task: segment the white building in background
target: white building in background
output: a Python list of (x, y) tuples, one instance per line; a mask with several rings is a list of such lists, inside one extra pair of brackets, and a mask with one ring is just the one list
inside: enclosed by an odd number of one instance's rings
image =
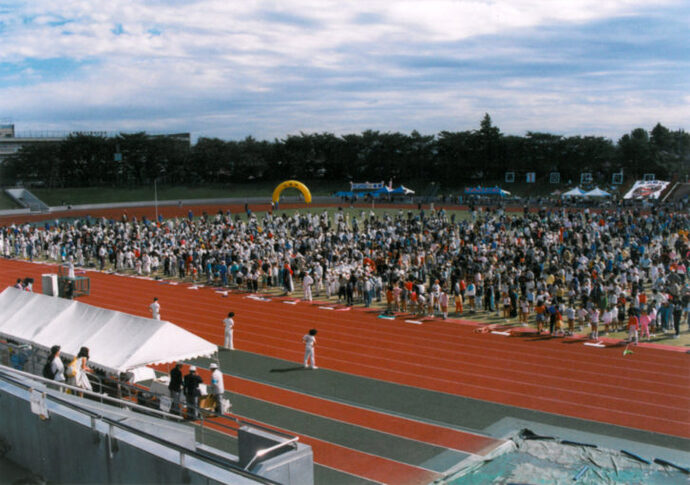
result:
[[(16, 136), (14, 123), (0, 122), (0, 165), (11, 155), (18, 152), (24, 146), (34, 144), (60, 142), (72, 134), (79, 133), (86, 135), (109, 136), (116, 136), (120, 133), (110, 133), (102, 131), (65, 132), (55, 131), (38, 131), (25, 133), (18, 137)], [(170, 137), (186, 143), (188, 147), (191, 146), (191, 133), (175, 133), (173, 134), (149, 134), (150, 138), (161, 137)]]
[(0, 123), (0, 164), (2, 164), (6, 158), (13, 154), (18, 152), (22, 147), (26, 145), (43, 143), (58, 142), (66, 138), (67, 133), (61, 134), (48, 132), (42, 133), (32, 133), (26, 136), (16, 137), (14, 124), (8, 123)]

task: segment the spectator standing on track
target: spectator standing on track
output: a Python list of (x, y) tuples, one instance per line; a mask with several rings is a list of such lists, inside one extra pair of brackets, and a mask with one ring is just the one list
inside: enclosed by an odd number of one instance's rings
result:
[(211, 374), (211, 380), (210, 393), (214, 398), (215, 408), (215, 412), (220, 415), (222, 412), (222, 399), (225, 393), (223, 375), (218, 366), (215, 362), (210, 364)]
[(448, 315), (448, 305), (449, 299), (448, 295), (444, 289), (440, 289), (439, 300), (439, 304), (443, 320), (447, 319)]
[(599, 318), (600, 318), (599, 309), (594, 306), (589, 313), (591, 332), (590, 338), (594, 340), (598, 340), (599, 338), (598, 330)]
[(465, 293), (468, 299), (468, 304), (470, 313), (475, 313), (475, 301), (476, 291), (474, 283), (470, 281), (466, 288)]
[(680, 328), (682, 315), (683, 311), (683, 307), (681, 302), (678, 297), (674, 295), (673, 312), (674, 336), (675, 339), (679, 338), (680, 334)]
[[(302, 339), (305, 345), (304, 367), (307, 368), (316, 369), (318, 368), (315, 363), (315, 349), (317, 329), (310, 329), (308, 334), (304, 335)], [(311, 362), (311, 365), (308, 363)]]
[(183, 380), (182, 371), (181, 373), (182, 364), (178, 363), (174, 367), (170, 372), (170, 381), (168, 387), (172, 401), (172, 404), (169, 413), (179, 415), (180, 413), (180, 398)]
[(650, 319), (649, 315), (648, 315), (646, 307), (642, 307), (639, 319), (639, 323), (641, 328), (641, 337), (646, 337), (647, 340), (650, 340), (650, 333), (649, 329)]
[(234, 350), (233, 336), (234, 324), (234, 312), (229, 312), (227, 316), (223, 321), (224, 325), (224, 347), (230, 350)]
[(638, 343), (638, 332), (639, 320), (634, 309), (631, 308), (629, 311), (628, 324), (628, 342), (633, 342), (636, 346)]
[(154, 296), (152, 304), (151, 303), (149, 307), (150, 309), (152, 314), (152, 318), (156, 320), (160, 320), (160, 305), (158, 302), (158, 298)]
[(303, 284), (304, 300), (311, 302), (312, 300), (312, 286), (314, 281), (310, 274), (310, 271), (307, 271), (304, 276), (303, 280)]
[(204, 382), (201, 377), (196, 373), (196, 366), (190, 366), (188, 374), (184, 376), (183, 383), (183, 388), (187, 405), (187, 417), (195, 421), (198, 417), (199, 399), (201, 395), (199, 385)]

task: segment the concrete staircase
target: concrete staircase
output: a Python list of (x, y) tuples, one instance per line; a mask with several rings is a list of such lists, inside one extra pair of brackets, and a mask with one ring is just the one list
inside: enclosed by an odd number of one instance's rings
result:
[(43, 213), (50, 212), (50, 207), (25, 188), (17, 187), (19, 188), (13, 188), (5, 189), (6, 194), (23, 207), (28, 209), (32, 212), (38, 212)]

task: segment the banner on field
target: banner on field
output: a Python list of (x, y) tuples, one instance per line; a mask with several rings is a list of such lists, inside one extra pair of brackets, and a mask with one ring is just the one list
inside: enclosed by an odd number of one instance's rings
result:
[(350, 190), (373, 190), (382, 189), (385, 185), (384, 181), (377, 183), (363, 182), (365, 183), (356, 183), (350, 182), (351, 188)]
[(643, 180), (641, 181), (636, 181), (630, 190), (624, 195), (624, 199), (658, 199), (663, 191), (664, 191), (670, 182), (657, 180), (647, 181)]
[(504, 195), (504, 191), (498, 187), (466, 187), (464, 193), (468, 195)]

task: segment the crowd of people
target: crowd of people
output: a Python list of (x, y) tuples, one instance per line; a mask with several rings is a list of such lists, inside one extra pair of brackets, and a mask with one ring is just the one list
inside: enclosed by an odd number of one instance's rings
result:
[(499, 207), (486, 210), (472, 208), (470, 216), (462, 219), (443, 210), (390, 209), (382, 215), (365, 208), (351, 218), (346, 212), (306, 211), (288, 215), (269, 212), (258, 216), (247, 209), (246, 217), (221, 211), (194, 217), (151, 220), (88, 218), (81, 220), (47, 223), (43, 226), (13, 225), (0, 228), (0, 253), (6, 257), (47, 259), (59, 263), (166, 278), (180, 278), (216, 286), (241, 288), (253, 292), (278, 288), (290, 295), (299, 287), (306, 301), (313, 297), (335, 299), (347, 305), (381, 302), (389, 310), (447, 317), (451, 303), (456, 313), (501, 312), (505, 318), (525, 323), (535, 321), (538, 331), (564, 335), (589, 326), (592, 338), (619, 328), (639, 329), (646, 338), (666, 331), (678, 337), (683, 324), (690, 326), (690, 286), (687, 272), (690, 261), (690, 215), (661, 209), (643, 213), (638, 209), (574, 210), (560, 208), (508, 213)]

